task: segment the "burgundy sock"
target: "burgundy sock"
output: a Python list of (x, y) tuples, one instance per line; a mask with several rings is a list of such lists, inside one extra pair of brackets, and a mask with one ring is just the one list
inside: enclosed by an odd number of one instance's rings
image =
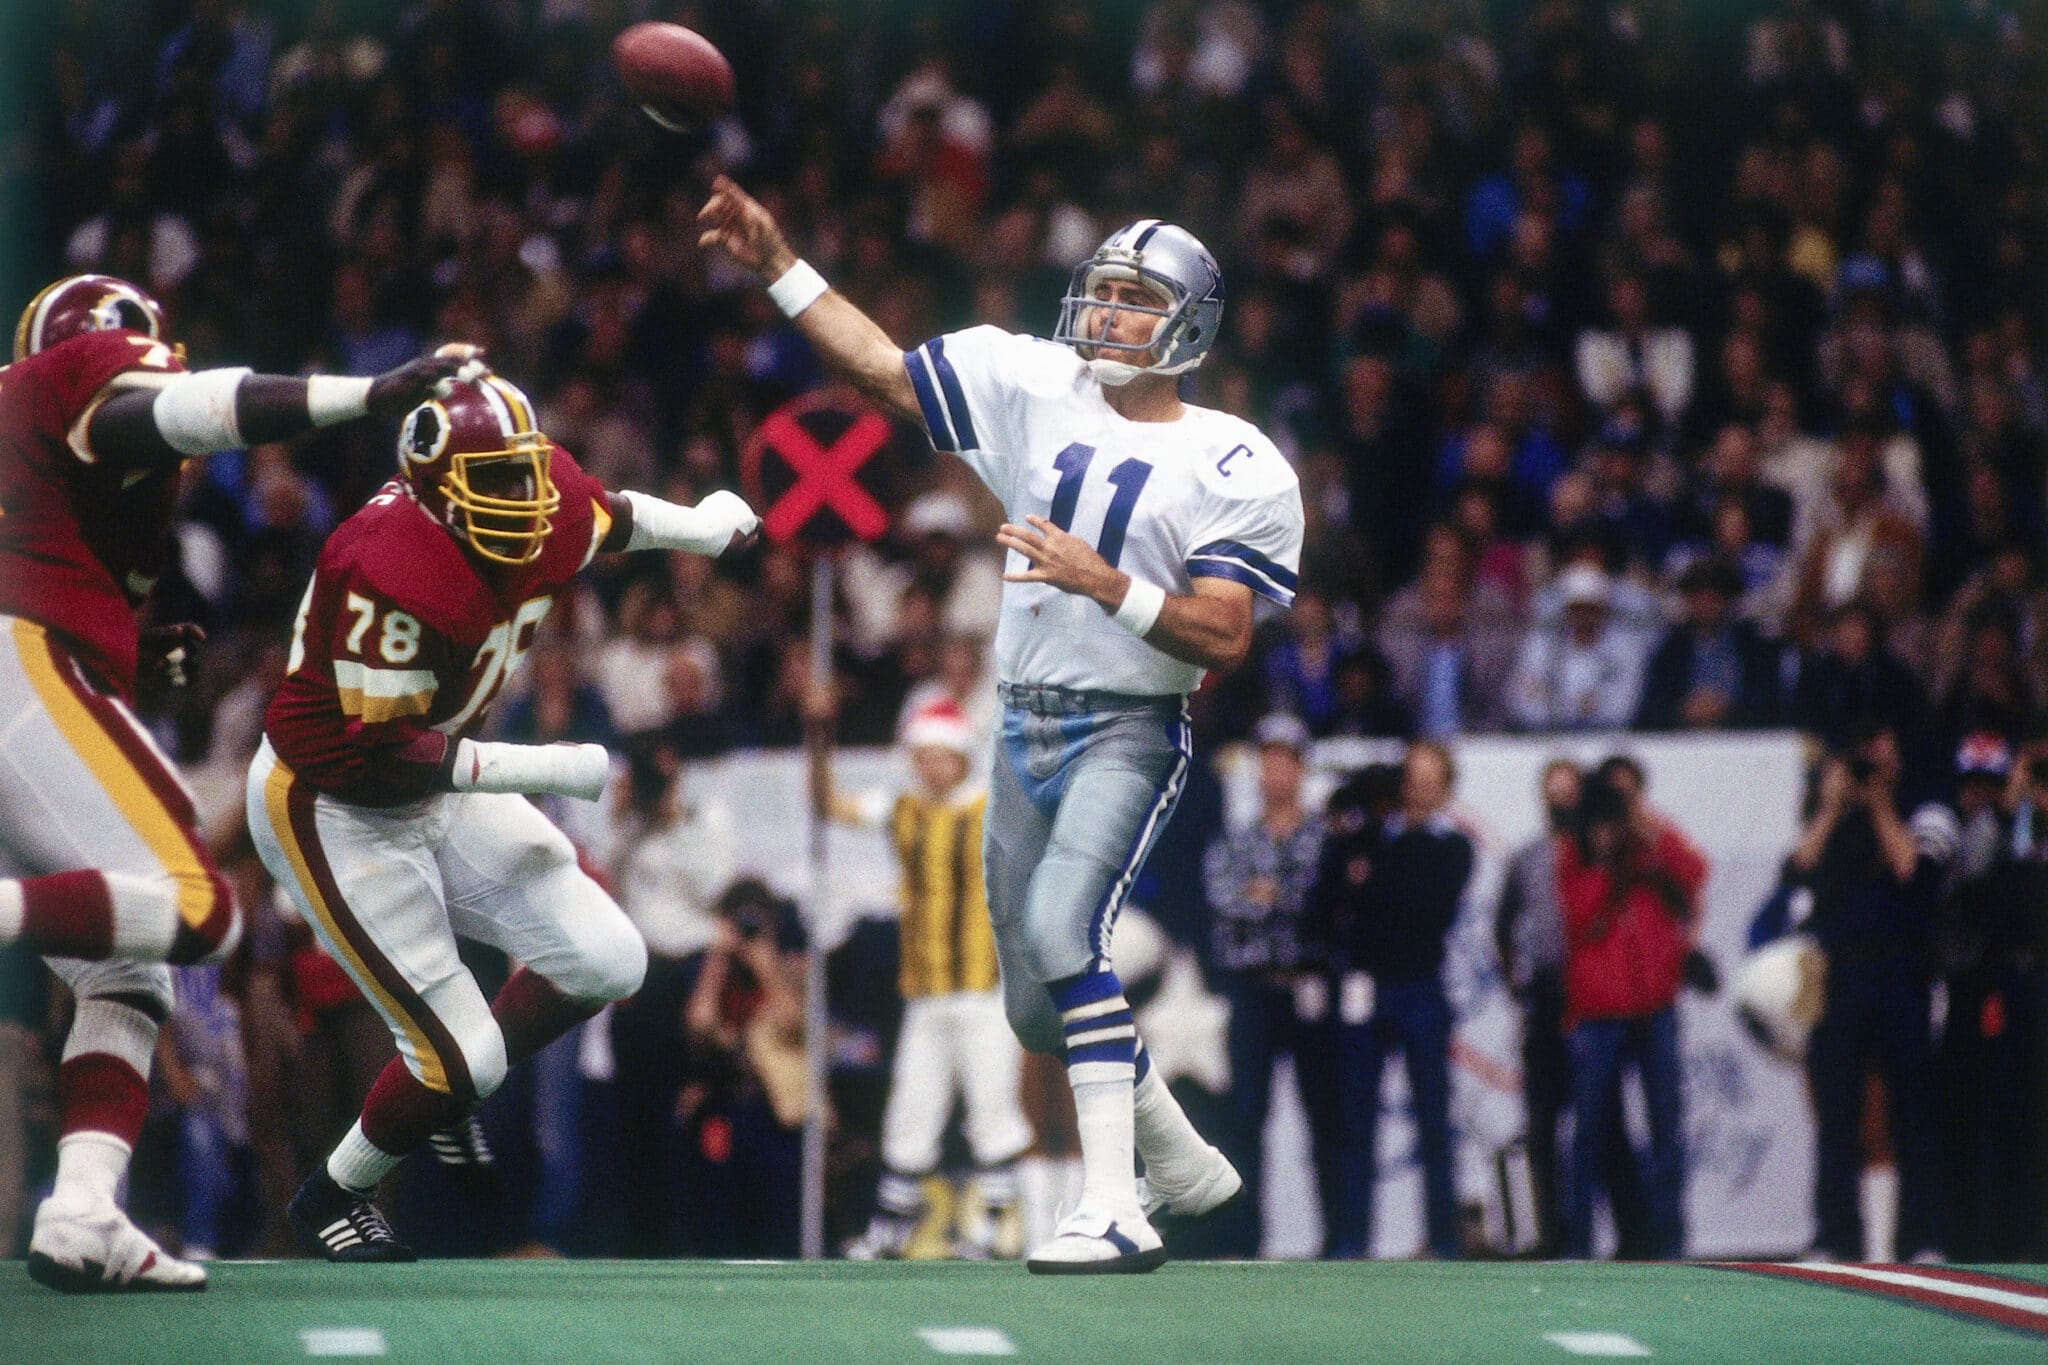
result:
[(508, 979), (492, 1004), (492, 1012), (503, 1033), (508, 1065), (517, 1065), (599, 1011), (603, 1004), (570, 999), (542, 976), (523, 966)]
[(401, 1058), (393, 1058), (378, 1076), (365, 1103), (361, 1117), (364, 1136), (380, 1150), (393, 1156), (404, 1156), (425, 1141), (428, 1136), (461, 1118), (469, 1102), (452, 1094), (431, 1090), (413, 1076)]
[(98, 871), (80, 870), (22, 879), (22, 945), (36, 952), (51, 956), (103, 960), (112, 954), (114, 943), (114, 903), (105, 877)]
[(95, 1052), (77, 1055), (59, 1065), (58, 1078), (62, 1136), (82, 1131), (108, 1132), (134, 1148), (148, 1111), (148, 1084), (129, 1063), (107, 1053)]

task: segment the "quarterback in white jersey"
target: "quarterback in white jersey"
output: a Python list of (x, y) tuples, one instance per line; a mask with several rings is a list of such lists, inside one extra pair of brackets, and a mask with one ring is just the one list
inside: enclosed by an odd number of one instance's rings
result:
[[(999, 497), (1011, 522), (1026, 525), (1035, 514), (1093, 546), (1108, 566), (1174, 595), (1187, 595), (1201, 576), (1237, 582), (1283, 606), (1292, 605), (1304, 522), (1296, 474), (1266, 436), (1242, 418), (1184, 403), (1173, 421), (1132, 421), (1111, 407), (1087, 361), (1067, 345), (980, 325), (924, 343), (907, 360), (924, 420), (938, 449), (956, 452)], [(1008, 682), (1143, 695), (1186, 695), (1199, 687), (1205, 668), (1157, 649), (1090, 600), (1046, 582), (1012, 582), (1004, 593), (995, 649), (997, 675)], [(1031, 567), (1014, 549), (1007, 567), (1013, 574)]]
[[(1298, 480), (1272, 444), (1249, 423), (1181, 401), (1177, 378), (1200, 362), (1214, 341), (1224, 307), (1221, 273), (1209, 252), (1185, 230), (1150, 219), (1121, 228), (1076, 269), (1051, 342), (981, 326), (933, 339), (907, 353), (790, 250), (769, 213), (723, 176), (700, 215), (703, 246), (718, 246), (769, 282), (769, 294), (832, 368), (882, 407), (922, 422), (937, 449), (957, 453), (1002, 500), (1008, 519), (995, 538), (1010, 554), (995, 652), (1004, 712), (992, 773), (982, 855), (1008, 1020), (1025, 1048), (1065, 1058), (1084, 1156), (1080, 1201), (1027, 1263), (1034, 1273), (1147, 1272), (1166, 1258), (1151, 1216), (1206, 1214), (1243, 1188), (1230, 1162), (1197, 1134), (1148, 1060), (1109, 954), (1114, 918), (1183, 788), (1190, 752), (1185, 700), (1208, 671), (1236, 668), (1250, 652), (1255, 597), (1292, 604), (1304, 531)], [(1134, 1147), (1146, 1179), (1133, 1179)]]

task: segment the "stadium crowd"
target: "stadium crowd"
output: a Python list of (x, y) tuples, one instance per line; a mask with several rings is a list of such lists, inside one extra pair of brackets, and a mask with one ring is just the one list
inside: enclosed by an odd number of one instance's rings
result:
[[(1191, 391), (1272, 433), (1301, 474), (1309, 531), (1296, 609), (1263, 627), (1253, 661), (1196, 697), (1197, 751), (1252, 740), (1271, 820), (1226, 837), (1217, 801), (1190, 796), (1142, 895), (1231, 1000), (1240, 1077), (1285, 1047), (1329, 1064), (1313, 1110), (1331, 1251), (1367, 1248), (1379, 1070), (1402, 1049), (1423, 1122), (1433, 1251), (1460, 1250), (1443, 1127), (1426, 1114), (1451, 1024), (1435, 981), (1455, 847), (1447, 740), (1497, 732), (1798, 728), (1815, 739), (1814, 799), (1775, 913), (1821, 939), (1835, 972), (1810, 1051), (1820, 1138), (1820, 1249), (1853, 1259), (1863, 1062), (1882, 1069), (1901, 1179), (1899, 1253), (2039, 1257), (2041, 1100), (2048, 977), (2048, 389), (2044, 36), (2005, 3), (1621, 0), (1085, 3), (650, 5), (627, 0), (76, 0), (18, 20), (4, 166), (8, 299), (70, 270), (107, 270), (154, 290), (198, 362), (372, 374), (445, 339), (473, 341), (540, 401), (543, 428), (604, 480), (691, 497), (739, 483), (743, 448), (763, 416), (821, 381), (815, 358), (747, 279), (694, 245), (708, 168), (726, 167), (773, 208), (808, 258), (906, 345), (970, 320), (1045, 334), (1071, 264), (1129, 218), (1171, 217), (1215, 249), (1231, 289), (1224, 334)], [(794, 912), (761, 886), (732, 882), (721, 813), (690, 787), (693, 760), (802, 738), (809, 581), (797, 552), (770, 547), (731, 565), (683, 555), (605, 561), (536, 650), (508, 734), (615, 744), (631, 777), (578, 831), (656, 951), (646, 991), (492, 1101), (506, 1167), (545, 1172), (512, 1229), (421, 1229), (422, 1250), (525, 1241), (567, 1252), (774, 1254), (792, 1249), (801, 1034), (793, 1018)], [(1579, 1114), (1569, 1153), (1533, 1140), (1551, 1250), (1585, 1252), (1595, 1172), (1640, 1255), (1680, 1251), (1672, 997), (1702, 970), (1687, 940), (1699, 860), (1622, 766), (1545, 780), (1557, 834), (1518, 857), (1500, 943), (1531, 1028), (1530, 1100)], [(257, 909), (245, 955), (222, 974), (189, 969), (163, 1072), (158, 1158), (136, 1185), (188, 1248), (275, 1247), (282, 1197), (352, 1112), (391, 1047), (376, 1015), (294, 924)], [(167, 749), (238, 787), (321, 539), (390, 474), (392, 432), (350, 428), (209, 461), (187, 490), (179, 562), (151, 609), (210, 632), (194, 685), (145, 700)], [(985, 721), (998, 580), (992, 501), (904, 430), (876, 487), (900, 516), (884, 543), (845, 550), (834, 700), (842, 743), (889, 743), (908, 704), (944, 691)], [(643, 120), (608, 70), (609, 36), (655, 10), (712, 36), (738, 71), (738, 116), (685, 139)], [(37, 963), (0, 954), (0, 1252), (33, 1185), (47, 986)], [(1330, 815), (1288, 808), (1286, 756), (1331, 735), (1415, 740), (1400, 779), (1361, 777)], [(1371, 971), (1381, 1005), (1372, 1025), (1303, 1032), (1297, 987), (1335, 962)], [(1642, 1069), (1653, 1141), (1638, 1172), (1615, 1136), (1613, 1090), (1625, 1059)], [(1656, 990), (1603, 996), (1617, 950), (1655, 958)], [(272, 905), (259, 864), (223, 829), (245, 905)], [(408, 1197), (450, 1205), (447, 1173), (412, 1162)], [(867, 970), (835, 962), (835, 1009), (857, 1016)], [(1376, 881), (1346, 888), (1344, 840), (1371, 840)], [(1255, 1135), (1267, 1096), (1242, 1080), (1232, 1098)], [(867, 1160), (850, 1136), (835, 1149), (837, 1184)], [(1935, 981), (1947, 982), (1947, 1031), (1930, 1024)]]

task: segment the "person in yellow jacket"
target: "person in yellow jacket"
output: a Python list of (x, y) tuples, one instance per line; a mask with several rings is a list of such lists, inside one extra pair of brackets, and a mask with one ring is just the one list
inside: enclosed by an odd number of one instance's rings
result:
[(965, 1103), (964, 1132), (977, 1167), (976, 1182), (988, 1213), (959, 1247), (966, 1256), (991, 1255), (992, 1231), (1017, 1203), (1016, 1161), (1034, 1137), (1019, 1098), (1021, 1052), (1005, 1017), (982, 867), (982, 830), (987, 798), (986, 785), (970, 779), (976, 742), (970, 719), (949, 699), (939, 699), (912, 715), (901, 736), (915, 780), (907, 791), (827, 792), (826, 809), (833, 822), (887, 830), (901, 867), (899, 984), (905, 1004), (882, 1131), (883, 1166), (875, 1218), (846, 1254), (859, 1260), (900, 1257), (925, 1211), (924, 1179), (935, 1171), (956, 1095)]

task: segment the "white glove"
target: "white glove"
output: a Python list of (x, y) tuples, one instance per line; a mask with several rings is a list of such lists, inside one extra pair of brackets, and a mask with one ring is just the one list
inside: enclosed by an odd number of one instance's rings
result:
[(455, 791), (524, 794), (547, 793), (583, 800), (597, 800), (609, 780), (610, 760), (605, 747), (593, 743), (521, 744), (464, 740), (458, 742), (451, 780)]

